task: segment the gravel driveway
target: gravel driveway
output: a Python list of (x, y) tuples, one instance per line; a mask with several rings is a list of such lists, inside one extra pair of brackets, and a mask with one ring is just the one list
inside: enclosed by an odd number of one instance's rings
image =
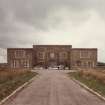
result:
[(101, 100), (97, 97), (81, 87), (70, 79), (69, 76), (68, 78), (66, 73), (69, 71), (65, 71), (49, 70), (40, 70), (42, 71), (38, 71), (40, 75), (30, 84), (19, 93), (12, 99), (5, 103), (5, 105), (105, 105), (105, 102)]

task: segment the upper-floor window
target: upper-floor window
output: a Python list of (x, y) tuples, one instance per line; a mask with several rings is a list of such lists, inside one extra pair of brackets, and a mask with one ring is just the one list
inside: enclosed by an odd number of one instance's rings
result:
[(90, 58), (90, 52), (88, 51), (80, 51), (80, 58)]
[(39, 60), (40, 59), (44, 59), (44, 55), (45, 56), (43, 52), (39, 52), (38, 55)]
[(25, 57), (25, 51), (23, 50), (16, 50), (15, 53), (15, 58), (21, 58)]
[(60, 55), (60, 59), (67, 59), (68, 58), (68, 54), (65, 52), (61, 52)]

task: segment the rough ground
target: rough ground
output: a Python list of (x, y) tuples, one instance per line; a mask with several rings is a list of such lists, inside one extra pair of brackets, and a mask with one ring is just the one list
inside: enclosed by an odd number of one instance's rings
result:
[(19, 93), (11, 100), (10, 100), (4, 104), (7, 105), (105, 105), (105, 102), (99, 99), (99, 98), (92, 94), (87, 91), (74, 82), (66, 75), (67, 71), (55, 71), (57, 70), (43, 71), (41, 70), (40, 72), (39, 70), (40, 76), (36, 79), (24, 89)]

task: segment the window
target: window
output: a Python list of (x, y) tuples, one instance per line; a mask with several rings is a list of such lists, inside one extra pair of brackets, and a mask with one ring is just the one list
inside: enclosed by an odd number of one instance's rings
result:
[(61, 54), (60, 52), (60, 59), (67, 59), (67, 53), (66, 52), (62, 52)]
[(25, 57), (25, 51), (23, 50), (16, 50), (15, 53), (15, 58), (20, 58)]
[(91, 62), (88, 62), (88, 67), (91, 67)]
[(12, 60), (11, 62), (10, 65), (11, 63), (11, 68), (15, 67), (14, 66), (14, 62)]
[(29, 68), (30, 67), (29, 60), (24, 60), (23, 63), (23, 65), (25, 68)]
[(43, 52), (39, 52), (38, 55), (39, 60), (40, 59), (44, 59), (44, 53)]
[(81, 66), (81, 61), (77, 61), (76, 64), (77, 62), (77, 66)]
[(13, 68), (16, 68), (16, 60), (13, 60)]
[(61, 55), (65, 58), (66, 57), (66, 53), (64, 53)]
[(90, 52), (88, 51), (80, 51), (80, 58), (90, 58)]
[(12, 65), (11, 63), (11, 67), (15, 68), (19, 68), (20, 66), (19, 61), (17, 60), (13, 60)]

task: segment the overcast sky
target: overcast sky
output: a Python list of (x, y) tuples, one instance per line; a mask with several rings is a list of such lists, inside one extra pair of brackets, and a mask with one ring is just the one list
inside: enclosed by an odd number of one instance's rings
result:
[(5, 62), (6, 60), (6, 51), (5, 49), (9, 47), (32, 47), (33, 44), (69, 44), (76, 48), (80, 47), (83, 48), (83, 47), (88, 48), (98, 48), (98, 52), (99, 58), (98, 56), (99, 61), (105, 61), (105, 0), (0, 0), (0, 62)]

